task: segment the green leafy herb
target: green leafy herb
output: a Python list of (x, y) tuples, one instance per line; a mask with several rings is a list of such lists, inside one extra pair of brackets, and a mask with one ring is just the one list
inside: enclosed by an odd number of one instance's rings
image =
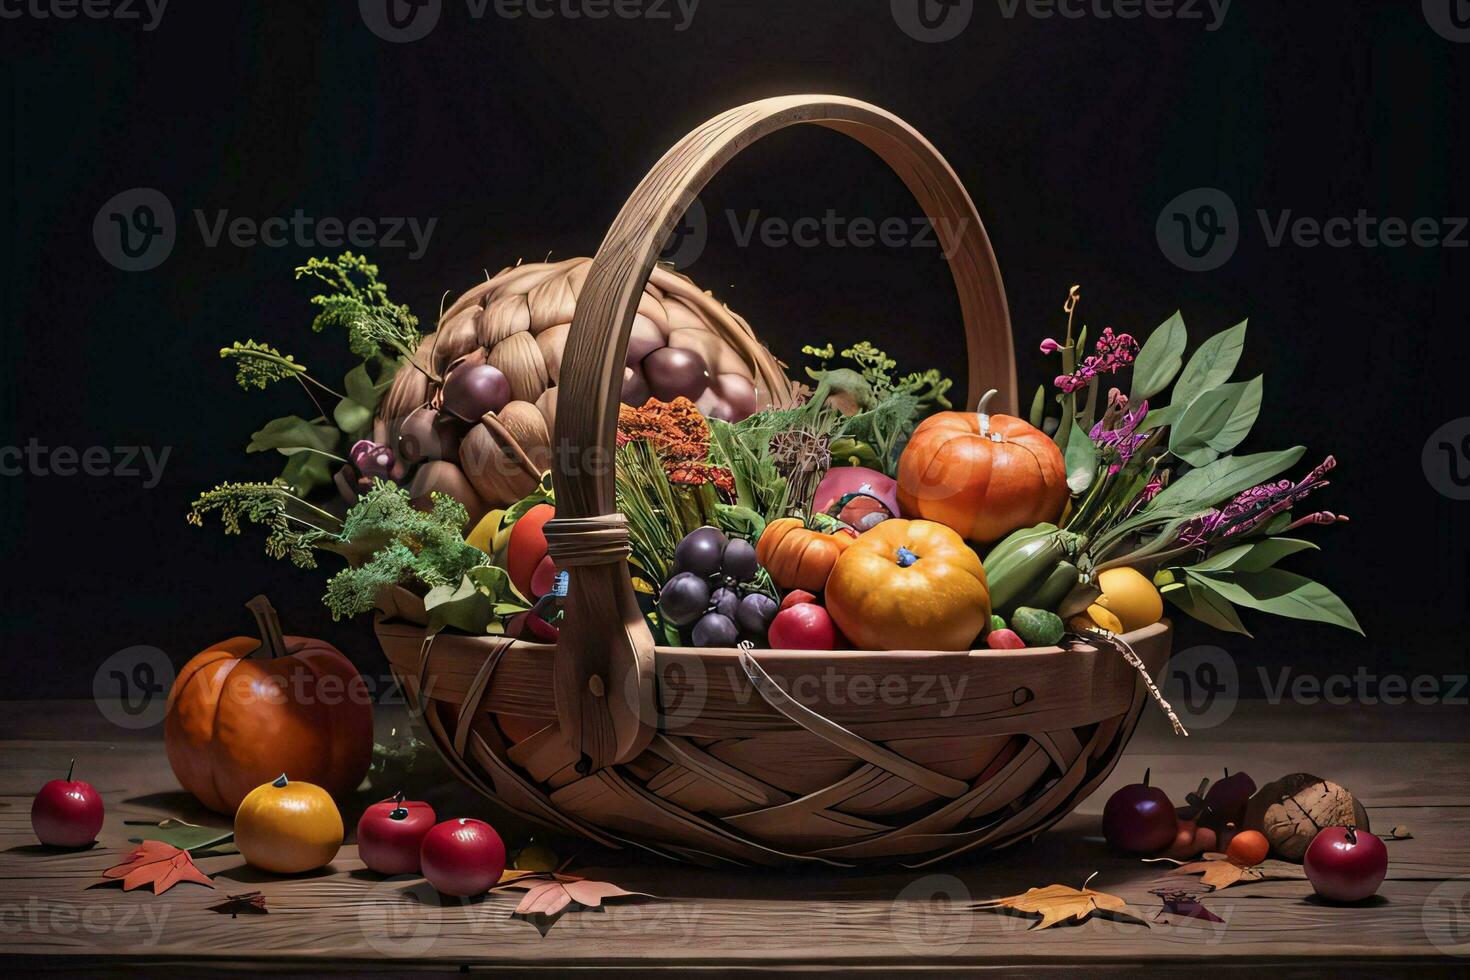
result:
[(1178, 376), (1182, 363), (1182, 355), (1187, 343), (1187, 332), (1181, 312), (1177, 312), (1153, 332), (1140, 350), (1133, 367), (1133, 379), (1130, 402), (1137, 404), (1164, 390)]
[(247, 389), (253, 387), (262, 390), (275, 381), (301, 377), (307, 373), (306, 367), (272, 346), (251, 340), (238, 342), (220, 350), (220, 357), (228, 359), (233, 358), (236, 363), (236, 380), (239, 387)]
[(296, 278), (314, 278), (328, 287), (328, 291), (310, 299), (320, 309), (311, 326), (317, 332), (330, 328), (346, 329), (351, 350), (365, 360), (378, 356), (401, 357), (411, 362), (421, 339), (417, 326), (418, 320), (405, 305), (395, 304), (389, 299), (386, 286), (378, 279), (378, 267), (361, 256), (349, 251), (334, 259), (313, 258), (296, 270)]

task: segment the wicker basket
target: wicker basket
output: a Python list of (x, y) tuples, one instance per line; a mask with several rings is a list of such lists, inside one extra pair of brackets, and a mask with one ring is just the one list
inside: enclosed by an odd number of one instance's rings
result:
[[(582, 290), (566, 348), (555, 434), (557, 518), (545, 527), (552, 556), (572, 576), (560, 644), (555, 647), (449, 633), (426, 637), (422, 606), (405, 592), (378, 618), (377, 634), (397, 676), (439, 750), (468, 783), (520, 814), (611, 846), (634, 845), (693, 862), (774, 865), (805, 861), (845, 865), (878, 860), (917, 866), (960, 852), (999, 848), (1033, 837), (1068, 813), (1106, 778), (1125, 746), (1148, 697), (1141, 677), (1114, 647), (1073, 642), (1066, 648), (961, 653), (752, 651), (655, 647), (630, 583), (626, 526), (615, 508), (611, 467), (565, 463), (611, 458), (625, 349), (637, 307), (665, 239), (694, 195), (740, 150), (774, 130), (809, 122), (848, 134), (874, 151), (902, 177), (941, 235), (959, 294), (970, 354), (969, 391), (1000, 388), (1003, 410), (1015, 412), (1016, 381), (1008, 311), (994, 256), (971, 199), (945, 161), (919, 133), (880, 108), (840, 97), (794, 95), (734, 108), (696, 129), (663, 158), (636, 190), (608, 232)], [(1125, 637), (1152, 674), (1167, 660), (1171, 627), (1163, 622)]]

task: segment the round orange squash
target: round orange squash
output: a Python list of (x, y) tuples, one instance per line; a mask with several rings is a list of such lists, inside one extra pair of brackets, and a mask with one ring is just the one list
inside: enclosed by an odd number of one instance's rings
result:
[(261, 638), (234, 637), (196, 654), (181, 670), (168, 696), (164, 733), (167, 758), (181, 786), (211, 810), (232, 816), (248, 793), (285, 772), (339, 795), (353, 791), (367, 772), (373, 744), (372, 704), (366, 683), (353, 665), (333, 646), (317, 639), (282, 635), (275, 611), (262, 595), (248, 603), (261, 631)]
[(953, 529), (933, 521), (890, 519), (862, 534), (839, 558), (827, 583), (826, 607), (845, 635), (860, 649), (889, 650), (969, 650), (987, 622), (991, 612), (988, 585), (980, 558)]
[(905, 517), (933, 520), (954, 529), (973, 544), (991, 544), (1015, 530), (1045, 522), (1057, 523), (1069, 498), (1064, 459), (1054, 440), (1022, 419), (984, 412), (993, 390), (983, 398), (977, 412), (945, 412), (930, 417), (918, 426), (901, 456), (897, 473), (899, 501)]
[(822, 591), (836, 561), (854, 539), (844, 531), (827, 533), (807, 528), (799, 518), (781, 518), (768, 523), (757, 544), (757, 560), (767, 571), (775, 584), (785, 590), (801, 589), (814, 593)]

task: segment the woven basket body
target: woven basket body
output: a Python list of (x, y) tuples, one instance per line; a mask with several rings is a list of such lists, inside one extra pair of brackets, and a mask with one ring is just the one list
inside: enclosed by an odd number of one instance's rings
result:
[[(1111, 645), (960, 653), (752, 651), (655, 647), (630, 585), (627, 528), (615, 508), (611, 455), (628, 341), (662, 244), (693, 197), (732, 156), (767, 133), (810, 122), (845, 133), (877, 152), (907, 184), (939, 234), (953, 272), (968, 342), (970, 397), (996, 387), (1001, 411), (1015, 412), (1016, 385), (1009, 319), (998, 270), (974, 205), (938, 151), (902, 121), (878, 108), (836, 96), (793, 96), (741, 106), (700, 126), (661, 160), (625, 205), (586, 274), (565, 343), (553, 440), (557, 517), (544, 528), (553, 559), (572, 576), (558, 646), (453, 634), (426, 636), (422, 604), (401, 590), (377, 620), (378, 636), (396, 675), (439, 749), (464, 781), (525, 816), (612, 846), (635, 844), (667, 856), (701, 863), (894, 862), (915, 866), (967, 851), (999, 848), (1034, 836), (1068, 813), (1106, 778), (1126, 744), (1149, 695), (1137, 671)], [(1124, 637), (1153, 674), (1168, 658), (1171, 628), (1164, 622)]]

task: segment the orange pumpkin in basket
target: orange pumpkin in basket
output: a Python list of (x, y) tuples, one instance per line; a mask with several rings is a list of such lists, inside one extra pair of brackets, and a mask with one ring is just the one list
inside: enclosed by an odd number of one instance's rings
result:
[(282, 635), (275, 611), (262, 595), (248, 603), (261, 630), (261, 638), (235, 637), (210, 647), (193, 658), (180, 672), (168, 696), (164, 735), (167, 757), (180, 785), (213, 811), (233, 815), (247, 794), (286, 771), (335, 795), (353, 791), (367, 772), (373, 744), (372, 700), (363, 677), (336, 648), (318, 639)]
[(992, 390), (982, 400), (976, 413), (948, 412), (933, 415), (918, 426), (901, 456), (897, 475), (899, 501), (905, 516), (943, 523), (976, 545), (990, 544), (1018, 529), (1046, 522), (1057, 523), (1069, 498), (1064, 459), (1054, 440), (1025, 421), (1011, 416), (986, 414), (986, 404), (997, 393)]
[(885, 650), (969, 650), (990, 617), (991, 608), (987, 580), (979, 557), (954, 530), (932, 521), (889, 519), (862, 534), (839, 558), (827, 584), (826, 607), (841, 630), (860, 649)]
[(814, 593), (822, 591), (836, 561), (854, 539), (845, 531), (827, 533), (807, 528), (799, 518), (782, 518), (768, 523), (757, 545), (757, 560), (767, 571), (776, 585), (785, 590), (801, 589)]

